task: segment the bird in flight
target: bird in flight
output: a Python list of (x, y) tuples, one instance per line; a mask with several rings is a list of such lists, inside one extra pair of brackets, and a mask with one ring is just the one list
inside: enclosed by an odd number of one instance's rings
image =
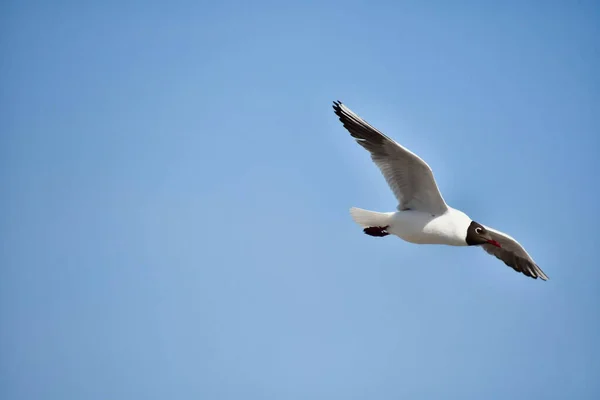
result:
[(516, 271), (535, 279), (549, 279), (523, 247), (511, 236), (474, 221), (463, 212), (447, 205), (438, 188), (431, 169), (425, 161), (372, 126), (339, 101), (333, 103), (334, 112), (353, 138), (371, 154), (371, 159), (379, 168), (399, 203), (395, 212), (375, 212), (354, 207), (349, 210), (354, 221), (363, 228), (365, 234), (376, 237), (394, 235), (408, 242), (418, 244), (440, 244), (456, 246), (480, 246), (488, 253), (496, 257)]

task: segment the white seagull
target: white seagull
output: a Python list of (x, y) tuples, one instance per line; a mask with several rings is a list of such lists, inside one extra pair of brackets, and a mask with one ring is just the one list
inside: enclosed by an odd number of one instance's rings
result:
[(440, 244), (456, 246), (480, 246), (488, 253), (495, 256), (516, 271), (535, 279), (547, 280), (548, 278), (522, 246), (512, 237), (474, 221), (464, 213), (447, 205), (438, 188), (431, 169), (428, 164), (415, 154), (388, 137), (361, 118), (338, 100), (333, 106), (335, 112), (344, 126), (361, 146), (370, 152), (372, 160), (379, 168), (399, 203), (395, 212), (376, 212), (353, 207), (349, 210), (353, 220), (364, 228), (364, 233), (377, 237), (383, 237), (390, 234), (395, 235), (408, 242), (419, 244)]

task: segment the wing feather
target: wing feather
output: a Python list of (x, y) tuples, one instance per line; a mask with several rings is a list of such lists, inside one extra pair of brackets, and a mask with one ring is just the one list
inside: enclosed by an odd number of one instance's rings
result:
[(548, 280), (547, 276), (526, 251), (522, 245), (513, 238), (506, 234), (485, 226), (485, 229), (491, 234), (492, 238), (498, 242), (503, 247), (499, 248), (490, 244), (486, 244), (482, 245), (483, 249), (488, 253), (496, 257), (502, 261), (508, 266), (518, 272), (535, 279), (539, 278), (543, 280)]
[(439, 215), (447, 211), (448, 207), (443, 198), (435, 181), (432, 170), (427, 163), (415, 154), (394, 141), (372, 126), (344, 105), (339, 101), (334, 103), (333, 108), (343, 125), (361, 146), (370, 152), (373, 162), (377, 165), (399, 202), (398, 210), (413, 209), (432, 213)]

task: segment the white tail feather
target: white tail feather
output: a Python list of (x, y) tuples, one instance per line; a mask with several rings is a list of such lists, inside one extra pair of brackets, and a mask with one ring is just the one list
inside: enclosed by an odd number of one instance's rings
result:
[(361, 209), (360, 208), (352, 207), (350, 211), (351, 216), (355, 222), (363, 227), (384, 227), (389, 225), (391, 217), (389, 213), (383, 213)]

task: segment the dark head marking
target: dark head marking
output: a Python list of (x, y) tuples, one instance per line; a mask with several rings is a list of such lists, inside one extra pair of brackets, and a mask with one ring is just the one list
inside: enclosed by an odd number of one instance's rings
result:
[(474, 245), (492, 244), (498, 247), (501, 247), (499, 243), (494, 240), (490, 232), (484, 227), (480, 224), (474, 221), (472, 221), (468, 228), (466, 237), (465, 239), (467, 244), (471, 246)]

